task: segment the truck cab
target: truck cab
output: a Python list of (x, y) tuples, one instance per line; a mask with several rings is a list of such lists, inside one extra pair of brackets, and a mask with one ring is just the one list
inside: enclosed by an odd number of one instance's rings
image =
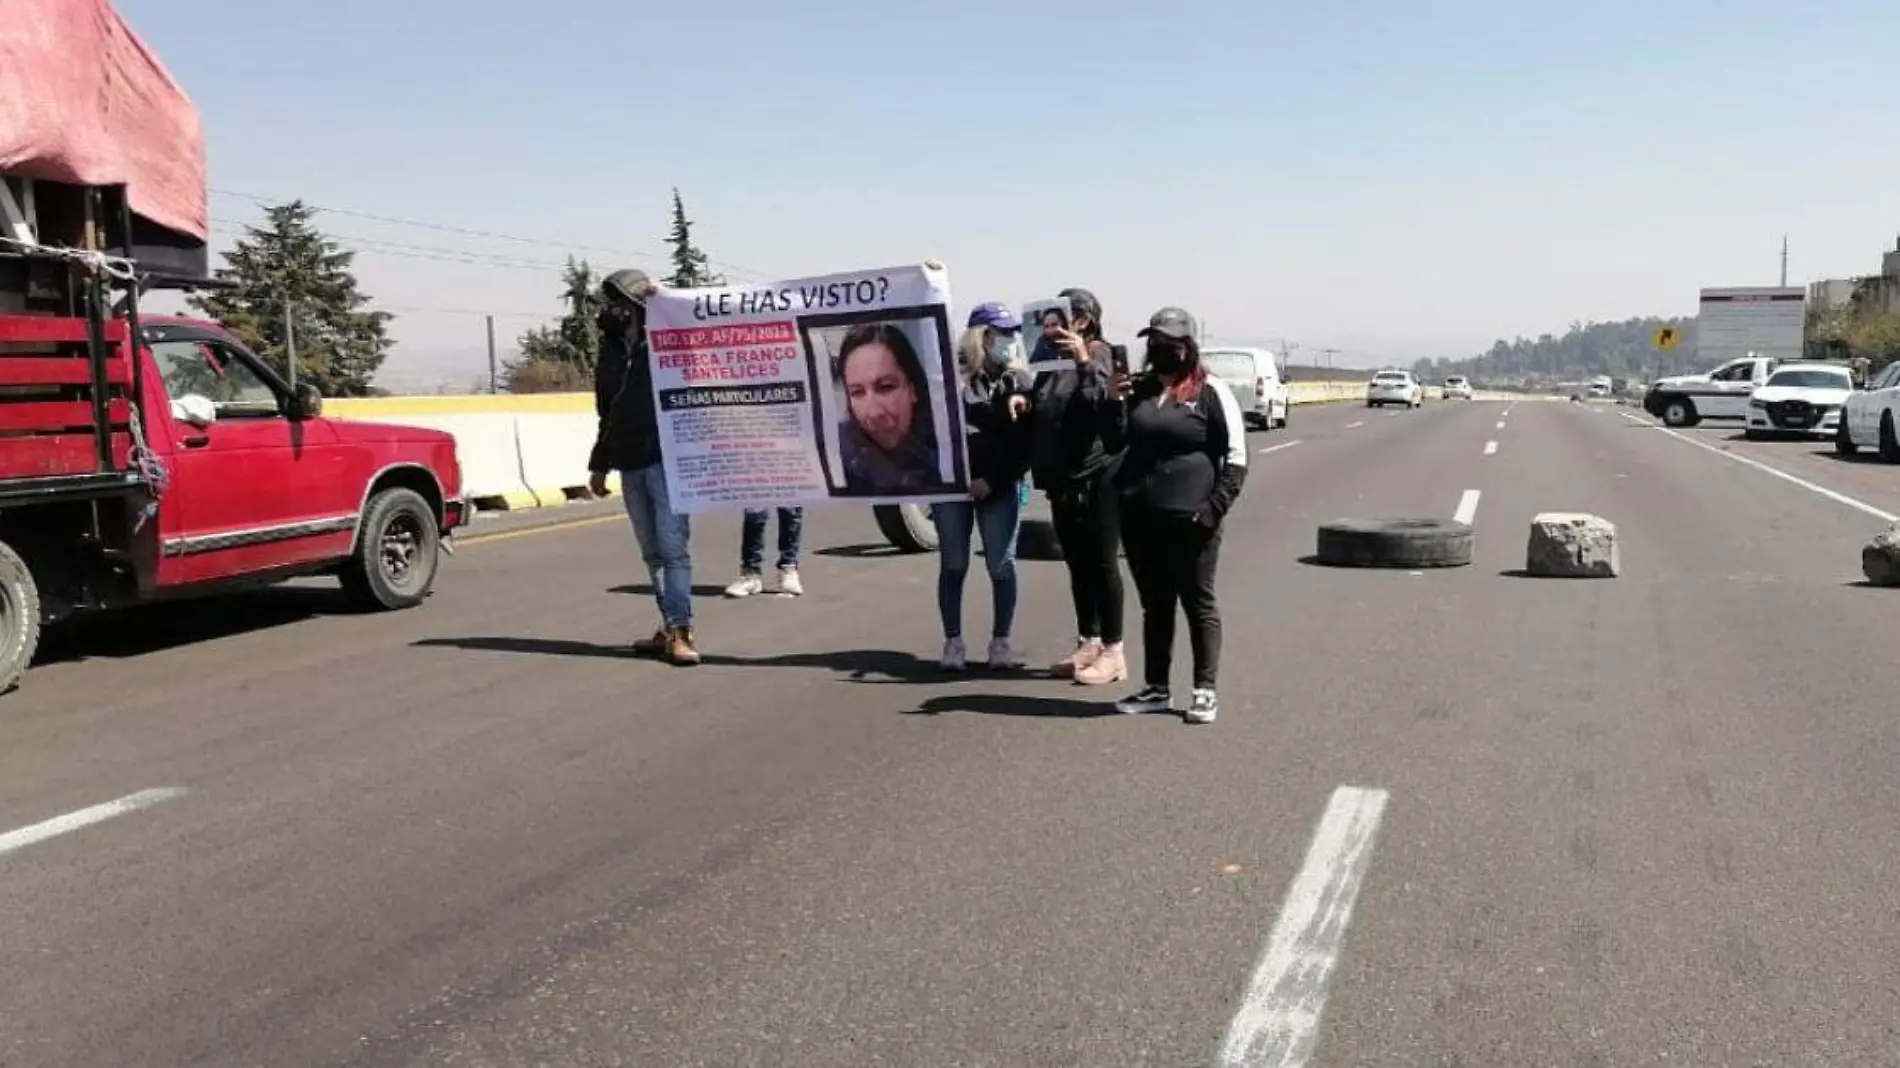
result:
[(1766, 381), (1779, 362), (1774, 358), (1751, 355), (1722, 363), (1706, 374), (1669, 377), (1657, 380), (1644, 395), (1643, 408), (1670, 427), (1690, 427), (1706, 419), (1743, 421), (1748, 414), (1750, 396)]

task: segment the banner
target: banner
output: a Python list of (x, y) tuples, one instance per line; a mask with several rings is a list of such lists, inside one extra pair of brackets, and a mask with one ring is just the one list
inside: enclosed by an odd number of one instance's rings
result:
[(866, 503), (918, 503), (967, 498), (969, 477), (958, 385), (957, 356), (949, 325), (947, 272), (919, 265), (757, 285), (662, 291), (647, 301), (648, 333), (670, 505), (677, 512), (692, 514), (746, 507), (793, 506), (844, 500)]

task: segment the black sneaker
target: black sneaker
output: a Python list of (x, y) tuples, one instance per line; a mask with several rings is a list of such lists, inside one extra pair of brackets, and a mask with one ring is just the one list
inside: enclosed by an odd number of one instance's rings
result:
[(1137, 692), (1116, 702), (1115, 706), (1118, 712), (1125, 714), (1144, 714), (1170, 711), (1172, 707), (1170, 691), (1166, 687), (1146, 686)]

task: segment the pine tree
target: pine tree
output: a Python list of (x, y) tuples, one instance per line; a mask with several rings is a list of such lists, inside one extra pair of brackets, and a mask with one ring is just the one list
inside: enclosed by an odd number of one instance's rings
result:
[(525, 332), (517, 339), (518, 357), (503, 368), (507, 390), (517, 393), (563, 391), (587, 388), (598, 364), (600, 340), (598, 321), (601, 306), (598, 282), (589, 262), (569, 257), (562, 271), (562, 302), (566, 310), (557, 326), (539, 326)]
[(297, 383), (309, 383), (330, 397), (366, 396), (374, 393), (373, 380), (393, 344), (387, 335), (390, 314), (367, 309), (371, 299), (361, 293), (351, 269), (354, 256), (312, 225), (315, 210), (298, 200), (267, 209), (263, 224), (248, 227), (229, 252), (216, 277), (234, 287), (190, 298), (191, 307), (222, 325), (281, 374), (288, 374), (286, 324), (293, 326)]
[(672, 228), (667, 240), (672, 247), (673, 274), (664, 281), (668, 286), (676, 288), (693, 288), (725, 285), (723, 276), (712, 270), (709, 257), (693, 244), (691, 236), (692, 223), (686, 214), (680, 192), (676, 187), (673, 191), (673, 217)]

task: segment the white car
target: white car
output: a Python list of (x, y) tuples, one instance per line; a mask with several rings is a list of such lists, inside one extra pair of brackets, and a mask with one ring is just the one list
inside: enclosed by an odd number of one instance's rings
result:
[(1453, 375), (1446, 378), (1442, 390), (1442, 396), (1446, 399), (1464, 399), (1469, 400), (1473, 398), (1473, 388), (1467, 377), (1459, 375)]
[(1423, 389), (1410, 372), (1399, 370), (1378, 371), (1368, 384), (1367, 407), (1383, 407), (1390, 404), (1398, 404), (1413, 408), (1421, 407), (1423, 398)]
[(1201, 354), (1209, 372), (1227, 384), (1249, 426), (1270, 430), (1288, 426), (1291, 391), (1281, 378), (1276, 357), (1269, 350), (1253, 348), (1210, 348)]
[(1793, 362), (1779, 365), (1750, 396), (1747, 408), (1744, 436), (1751, 439), (1778, 434), (1810, 436), (1836, 434), (1842, 407), (1853, 390), (1853, 378), (1850, 369), (1842, 365), (1814, 362)]
[(1871, 379), (1865, 390), (1853, 393), (1845, 401), (1835, 440), (1837, 453), (1853, 456), (1861, 447), (1877, 448), (1881, 461), (1900, 464), (1900, 439), (1896, 435), (1896, 424), (1900, 422), (1900, 361), (1890, 364)]

